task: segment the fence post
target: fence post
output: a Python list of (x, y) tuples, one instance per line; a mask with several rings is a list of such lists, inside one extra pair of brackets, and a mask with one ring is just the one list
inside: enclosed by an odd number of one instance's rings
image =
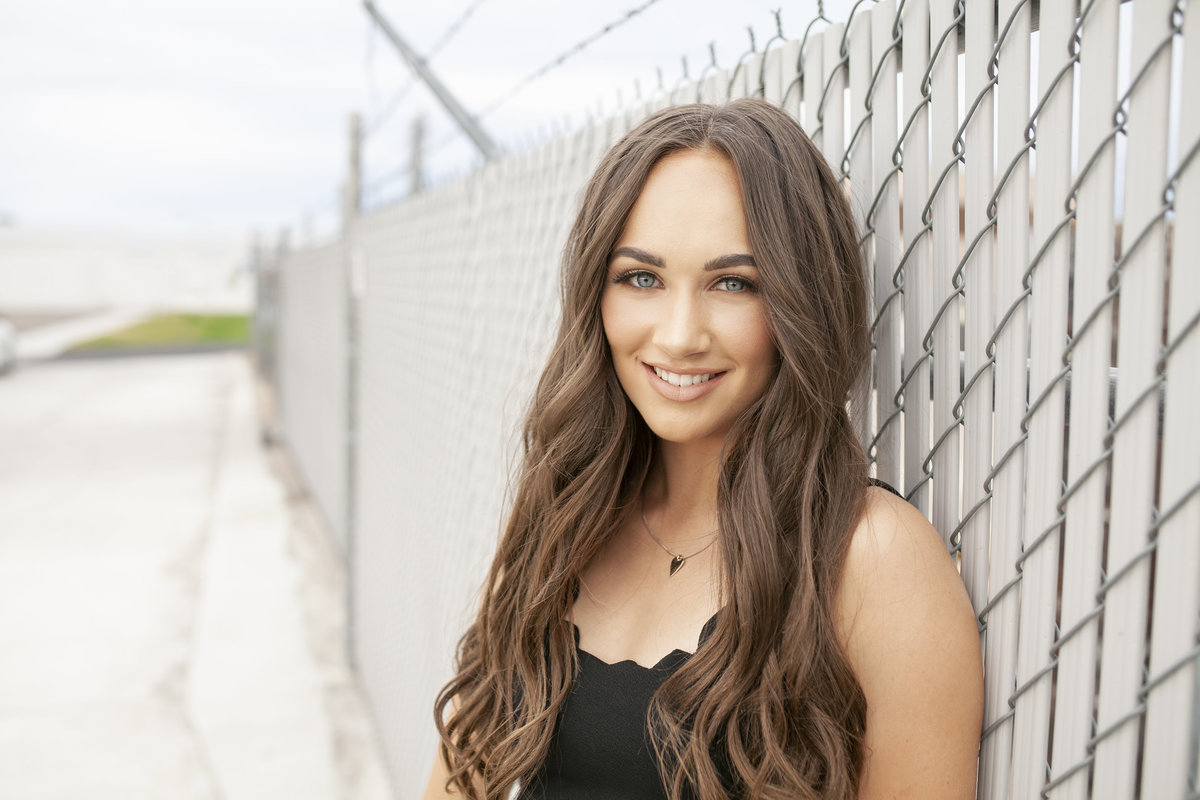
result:
[(342, 228), (344, 237), (361, 208), (361, 161), (362, 127), (360, 115), (352, 112), (349, 116), (349, 138), (347, 174), (343, 187), (342, 208)]
[(424, 144), (425, 124), (423, 116), (416, 116), (413, 121), (411, 130), (410, 149), (410, 194), (415, 195), (421, 191), (424, 185), (423, 174), (423, 152)]
[(275, 441), (283, 441), (287, 436), (285, 416), (287, 402), (283, 391), (284, 353), (286, 345), (286, 279), (284, 273), (284, 263), (291, 248), (290, 229), (285, 226), (279, 229), (273, 254), (270, 259), (274, 272), (274, 283), (272, 297), (275, 311), (272, 318), (274, 335), (272, 345), (274, 356), (274, 368), (271, 375), (270, 385), (275, 401), (275, 423), (272, 433)]
[(346, 571), (345, 608), (346, 651), (348, 663), (356, 667), (355, 648), (356, 631), (354, 605), (356, 527), (357, 443), (358, 351), (359, 339), (358, 304), (364, 289), (363, 262), (355, 243), (355, 224), (361, 209), (361, 150), (363, 135), (360, 114), (352, 113), (349, 118), (347, 175), (344, 187), (342, 223), (342, 255), (345, 265), (345, 381), (346, 403), (344, 426), (345, 458), (345, 518), (342, 522), (345, 536), (344, 558)]
[(269, 254), (261, 232), (255, 231), (250, 244), (250, 261), (253, 274), (255, 291), (252, 330), (252, 349), (260, 439), (263, 445), (270, 445), (278, 439), (277, 382), (277, 347), (279, 323), (278, 260)]

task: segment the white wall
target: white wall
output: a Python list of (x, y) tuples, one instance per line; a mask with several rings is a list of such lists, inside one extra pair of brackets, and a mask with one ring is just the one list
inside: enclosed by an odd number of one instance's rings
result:
[(0, 310), (63, 310), (118, 306), (136, 306), (175, 310), (246, 311), (252, 306), (253, 278), (247, 270), (250, 249), (247, 237), (176, 238), (140, 236), (94, 231), (44, 230), (0, 227)]

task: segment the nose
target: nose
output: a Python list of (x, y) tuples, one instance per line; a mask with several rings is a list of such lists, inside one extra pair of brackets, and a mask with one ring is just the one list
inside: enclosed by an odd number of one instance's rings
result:
[(656, 323), (652, 342), (666, 355), (679, 359), (706, 351), (711, 343), (706, 311), (701, 300), (691, 292), (667, 292), (659, 318)]

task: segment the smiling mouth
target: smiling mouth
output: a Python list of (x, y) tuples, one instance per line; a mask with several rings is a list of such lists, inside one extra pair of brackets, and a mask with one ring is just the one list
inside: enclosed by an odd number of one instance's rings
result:
[(674, 386), (686, 387), (706, 382), (719, 375), (723, 374), (723, 372), (719, 372), (700, 374), (681, 374), (670, 372), (658, 367), (652, 367), (658, 378)]

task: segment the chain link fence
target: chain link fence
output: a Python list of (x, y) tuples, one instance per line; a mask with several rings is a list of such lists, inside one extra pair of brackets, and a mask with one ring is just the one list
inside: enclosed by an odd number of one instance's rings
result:
[(858, 3), (844, 24), (815, 19), (798, 41), (779, 34), (726, 69), (715, 66), (619, 116), (485, 166), (469, 177), (351, 220), (341, 242), (279, 259), (276, 374), (284, 434), (342, 542), (352, 571), (353, 652), (373, 704), (402, 797), (419, 793), (434, 750), (431, 697), (450, 674), (453, 646), (472, 612), (503, 515), (506, 488), (519, 456), (518, 424), (557, 323), (558, 256), (584, 182), (606, 147), (645, 115), (668, 104), (759, 95), (793, 113), (844, 178), (859, 215), (875, 298), (872, 403), (860, 426), (876, 470), (933, 520), (957, 560), (978, 616), (987, 674), (979, 798), (1197, 798), (1200, 745), (1200, 420), (1192, 404), (1200, 391), (1200, 173), (1199, 48), (1200, 9), (1167, 0), (1040, 3), (1029, 0), (885, 0)]

